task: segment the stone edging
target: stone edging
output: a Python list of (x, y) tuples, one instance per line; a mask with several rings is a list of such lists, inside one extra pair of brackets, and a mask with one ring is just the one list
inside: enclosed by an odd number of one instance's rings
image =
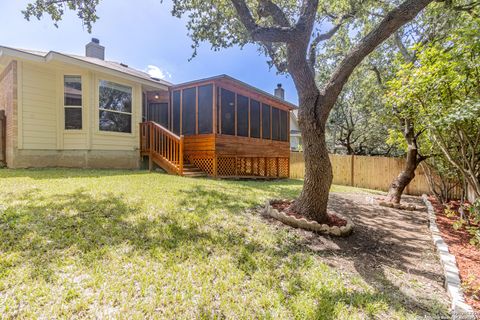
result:
[(464, 295), (461, 286), (460, 276), (455, 257), (449, 252), (448, 246), (443, 239), (436, 223), (436, 215), (433, 207), (426, 194), (422, 194), (423, 201), (426, 205), (429, 217), (430, 227), (432, 238), (437, 250), (442, 265), (444, 270), (445, 284), (446, 289), (452, 300), (452, 319), (465, 320), (475, 320), (476, 318), (472, 307), (465, 302)]
[(271, 204), (277, 201), (287, 202), (288, 200), (272, 199), (274, 200), (267, 200), (262, 214), (276, 219), (287, 225), (294, 227), (331, 235), (336, 236), (348, 236), (353, 230), (354, 225), (351, 219), (335, 212), (335, 215), (347, 221), (347, 225), (342, 227), (334, 226), (331, 227), (325, 224), (321, 224), (315, 221), (310, 221), (304, 218), (297, 218), (293, 216), (288, 215), (273, 208)]

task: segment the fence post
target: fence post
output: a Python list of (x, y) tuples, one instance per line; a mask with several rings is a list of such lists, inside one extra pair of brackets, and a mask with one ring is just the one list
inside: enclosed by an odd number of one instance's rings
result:
[(354, 167), (355, 159), (355, 155), (352, 155), (351, 158), (351, 165), (350, 172), (351, 176), (350, 183), (351, 186), (354, 187), (354, 175), (355, 171)]

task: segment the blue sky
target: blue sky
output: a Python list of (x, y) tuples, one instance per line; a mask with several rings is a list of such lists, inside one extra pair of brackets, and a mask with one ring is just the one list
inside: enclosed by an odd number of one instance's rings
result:
[(268, 92), (272, 92), (277, 83), (282, 83), (286, 91), (286, 99), (297, 104), (297, 95), (291, 78), (277, 75), (274, 69), (269, 70), (266, 57), (259, 54), (254, 45), (248, 46), (243, 49), (233, 48), (214, 52), (207, 43), (202, 45), (196, 58), (188, 62), (192, 52), (190, 39), (187, 35), (186, 21), (171, 16), (171, 2), (166, 0), (162, 3), (158, 0), (140, 0), (136, 1), (114, 0), (102, 0), (98, 10), (99, 20), (94, 26), (90, 35), (74, 13), (68, 13), (60, 23), (58, 29), (54, 27), (52, 21), (45, 16), (40, 22), (35, 19), (29, 22), (24, 19), (21, 12), (31, 0), (2, 0), (0, 6), (0, 20), (2, 24), (0, 31), (0, 45), (45, 51), (51, 50), (75, 54), (84, 55), (84, 45), (93, 37), (99, 38), (101, 42), (106, 48), (106, 59), (125, 63), (138, 69), (147, 70), (148, 66), (160, 69), (166, 80), (177, 83), (223, 74), (232, 76)]

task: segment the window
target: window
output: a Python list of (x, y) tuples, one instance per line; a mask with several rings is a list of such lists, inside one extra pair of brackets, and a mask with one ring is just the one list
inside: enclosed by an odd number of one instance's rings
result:
[(172, 101), (173, 109), (173, 117), (172, 130), (175, 134), (179, 135), (180, 133), (180, 91), (178, 90), (173, 92), (172, 98), (173, 102)]
[(272, 124), (271, 122), (272, 130), (272, 140), (280, 140), (280, 121), (279, 117), (280, 117), (279, 109), (275, 108), (272, 107)]
[(246, 97), (241, 95), (237, 95), (237, 135), (240, 136), (247, 136), (248, 138), (248, 107), (249, 99)]
[(235, 135), (235, 93), (228, 90), (222, 89), (221, 92), (221, 133), (228, 135)]
[(132, 88), (127, 86), (122, 85), (107, 81), (101, 80), (99, 87), (99, 129), (102, 131), (106, 131), (128, 133), (132, 133)]
[(288, 120), (289, 122), (288, 114), (290, 114), (286, 111), (281, 110), (280, 113), (280, 140), (283, 141), (288, 141)]
[(250, 100), (250, 137), (259, 138), (260, 138), (260, 104), (258, 101), (254, 100)]
[(212, 133), (212, 129), (213, 123), (212, 125), (213, 107), (213, 85), (209, 84), (211, 85), (206, 85), (198, 87), (198, 134), (205, 134)]
[(82, 130), (82, 84), (80, 76), (64, 76), (64, 110), (65, 120), (64, 126), (66, 130), (73, 130), (71, 129)]
[(182, 134), (187, 135), (194, 135), (196, 132), (196, 87), (182, 90)]
[(270, 139), (271, 137), (271, 129), (270, 124), (271, 116), (270, 111), (271, 107), (269, 105), (263, 104), (262, 104), (262, 138), (265, 139)]

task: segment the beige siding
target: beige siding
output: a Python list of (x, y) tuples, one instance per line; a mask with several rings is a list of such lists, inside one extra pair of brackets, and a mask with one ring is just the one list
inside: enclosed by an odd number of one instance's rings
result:
[[(139, 84), (120, 78), (88, 70), (58, 62), (45, 64), (24, 61), (22, 65), (22, 83), (21, 87), (22, 99), (21, 107), (22, 125), (19, 129), (23, 144), (18, 149), (31, 150), (87, 150), (136, 151), (139, 147), (138, 124), (141, 120), (142, 100), (142, 88)], [(107, 80), (132, 87), (133, 100), (132, 107), (132, 133), (123, 133), (103, 132), (99, 130), (98, 93), (99, 80)], [(82, 77), (82, 90), (83, 100), (82, 119), (83, 125), (81, 130), (64, 130), (63, 79), (64, 75), (78, 75)]]
[(23, 144), (21, 148), (28, 149), (40, 149), (42, 150), (57, 149), (57, 118), (58, 116), (56, 99), (57, 95), (56, 86), (56, 76), (55, 69), (40, 65), (24, 62), (22, 66), (22, 124), (23, 132), (21, 132)]

